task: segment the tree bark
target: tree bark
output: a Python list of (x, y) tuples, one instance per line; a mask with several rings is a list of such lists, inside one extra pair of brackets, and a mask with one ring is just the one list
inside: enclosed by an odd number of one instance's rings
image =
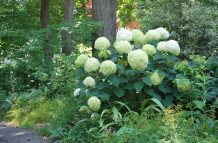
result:
[(115, 38), (116, 34), (116, 0), (93, 0), (92, 3), (92, 15), (94, 20), (101, 23), (102, 25), (98, 32), (98, 36), (104, 36), (111, 40)]
[(41, 0), (41, 7), (40, 16), (41, 26), (42, 28), (46, 28), (48, 26), (49, 22), (49, 0)]
[[(52, 62), (53, 54), (53, 50), (49, 43), (50, 32), (46, 32), (44, 36), (44, 64), (46, 66), (48, 74), (52, 68)], [(41, 28), (47, 28), (47, 27), (49, 23), (49, 0), (41, 0), (41, 7), (40, 14)]]
[[(67, 55), (70, 55), (72, 51), (71, 45), (72, 43), (72, 38), (68, 30), (64, 30), (66, 31), (63, 31), (62, 35), (62, 39), (64, 44), (62, 50), (63, 53)], [(73, 8), (74, 0), (65, 0), (64, 3), (64, 21), (67, 22), (71, 22), (73, 17)]]

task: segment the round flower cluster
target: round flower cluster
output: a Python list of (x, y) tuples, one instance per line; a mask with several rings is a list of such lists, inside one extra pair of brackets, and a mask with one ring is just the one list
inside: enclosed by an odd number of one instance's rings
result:
[(107, 50), (110, 46), (110, 41), (105, 37), (101, 37), (97, 39), (96, 40), (94, 46), (96, 49), (101, 50)]
[(88, 105), (90, 109), (94, 111), (98, 111), (100, 109), (101, 103), (100, 99), (96, 98), (98, 97), (93, 96), (89, 98), (87, 102)]
[(82, 54), (80, 55), (79, 55), (75, 61), (75, 65), (78, 67), (84, 67), (84, 66), (86, 62), (89, 58), (87, 55)]
[(154, 30), (158, 32), (156, 33), (159, 33), (160, 37), (160, 39), (163, 39), (164, 40), (169, 38), (170, 37), (170, 33), (164, 28), (162, 27), (160, 27)]
[(145, 37), (146, 41), (150, 41), (154, 40), (157, 41), (161, 39), (168, 39), (170, 35), (170, 34), (165, 28), (161, 27), (156, 29), (150, 30), (145, 34)]
[(81, 93), (81, 88), (78, 88), (74, 90), (74, 96), (79, 96)]
[(132, 40), (133, 40), (135, 44), (141, 44), (142, 43), (144, 34), (139, 30), (138, 29), (134, 29), (130, 32), (132, 32)]
[(88, 87), (94, 87), (95, 85), (95, 80), (91, 77), (86, 77), (83, 82), (84, 85)]
[(100, 65), (100, 61), (99, 63), (98, 59), (94, 58), (90, 58), (86, 61), (85, 66), (85, 71), (88, 72), (93, 72), (98, 70)]
[(129, 65), (130, 63), (131, 68), (137, 70), (143, 70), (147, 67), (148, 63), (148, 57), (147, 55), (143, 50), (139, 49), (137, 50), (131, 51), (128, 55), (128, 60), (127, 58)]
[(122, 29), (118, 30), (116, 37), (116, 40), (120, 41), (121, 40), (128, 41), (132, 41), (132, 35), (131, 31), (127, 30), (128, 29), (120, 28)]
[(124, 41), (123, 40), (119, 41), (116, 41), (114, 45), (115, 48), (117, 52), (121, 54), (125, 53), (128, 54), (131, 50), (132, 52), (132, 47), (130, 43), (128, 41)]
[(150, 79), (151, 79), (153, 85), (160, 85), (162, 82), (164, 78), (164, 76), (159, 73), (157, 69), (156, 71), (155, 71), (150, 75)]
[(117, 67), (116, 69), (116, 64), (113, 64), (115, 63), (109, 60), (105, 60), (107, 61), (102, 62), (100, 66), (100, 71), (103, 75), (108, 76), (112, 74), (116, 73)]
[(149, 44), (145, 44), (147, 45), (144, 45), (142, 50), (145, 51), (148, 56), (153, 56), (156, 52), (156, 51), (155, 47)]
[(147, 40), (145, 41), (154, 41), (152, 40), (157, 41), (161, 38), (159, 33), (157, 32), (159, 31), (153, 30), (149, 30), (145, 35), (145, 37), (143, 37)]
[(176, 81), (177, 87), (180, 92), (186, 92), (191, 90), (191, 84), (188, 79), (176, 79)]
[(171, 41), (165, 41), (159, 42), (157, 46), (157, 50), (165, 52), (168, 52), (176, 56), (180, 54), (180, 48), (178, 42), (174, 40), (169, 40)]

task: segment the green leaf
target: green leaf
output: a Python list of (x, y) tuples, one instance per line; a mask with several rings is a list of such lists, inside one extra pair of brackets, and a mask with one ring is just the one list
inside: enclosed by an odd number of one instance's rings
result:
[(159, 90), (165, 94), (167, 93), (171, 93), (171, 88), (167, 85), (169, 84), (165, 82), (161, 82), (163, 83), (158, 87)]
[(168, 57), (167, 58), (169, 62), (174, 63), (178, 60), (177, 59), (174, 55), (168, 55)]
[(201, 110), (201, 108), (202, 110), (205, 105), (205, 102), (204, 101), (196, 100), (192, 102), (196, 105), (197, 108)]
[(99, 82), (96, 87), (101, 90), (102, 89), (106, 88), (107, 87), (107, 83), (103, 82)]
[(127, 81), (127, 79), (123, 77), (114, 77), (112, 80), (112, 85), (116, 86), (114, 87), (120, 87), (118, 86), (122, 83), (126, 83)]
[(150, 99), (159, 106), (157, 107), (160, 107), (163, 112), (166, 108), (163, 106), (163, 105), (158, 99), (154, 98)]
[(127, 83), (124, 88), (130, 90), (134, 89), (133, 88), (133, 87), (132, 83)]
[(154, 55), (153, 60), (159, 60), (164, 58), (162, 53), (160, 52), (158, 52)]
[(143, 77), (142, 80), (145, 84), (151, 87), (152, 86), (152, 82), (150, 78), (148, 77), (150, 76), (145, 76), (147, 77)]
[(108, 101), (109, 100), (111, 95), (107, 93), (104, 92), (102, 93), (97, 97), (99, 97), (104, 100)]
[(145, 90), (145, 94), (146, 93), (150, 96), (159, 100), (160, 102), (162, 100), (161, 96), (158, 94), (154, 92), (152, 88), (145, 88), (144, 92)]
[(174, 97), (170, 95), (166, 96), (166, 97), (163, 101), (164, 106), (167, 106), (165, 107), (172, 105), (172, 104)]
[(133, 86), (137, 92), (140, 92), (142, 90), (143, 86), (144, 86), (142, 82), (136, 82), (136, 84), (135, 82)]
[(122, 118), (122, 116), (116, 107), (113, 107), (112, 110), (113, 114), (113, 118), (116, 123), (120, 121)]
[(115, 90), (114, 92), (117, 96), (118, 97), (122, 97), (125, 93), (125, 91), (124, 90), (120, 88), (120, 89)]

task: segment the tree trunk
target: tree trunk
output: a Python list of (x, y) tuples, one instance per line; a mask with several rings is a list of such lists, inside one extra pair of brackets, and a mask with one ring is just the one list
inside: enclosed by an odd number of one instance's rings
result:
[(93, 19), (96, 21), (101, 23), (102, 25), (98, 32), (98, 36), (104, 36), (110, 39), (111, 40), (115, 38), (116, 34), (116, 0), (93, 0), (92, 5), (92, 11)]
[[(44, 39), (44, 65), (46, 66), (48, 74), (49, 72), (50, 74), (50, 70), (52, 69), (52, 62), (53, 54), (53, 50), (49, 43), (49, 38), (50, 33), (48, 31), (46, 34), (45, 32)], [(41, 27), (44, 28), (42, 29), (47, 28), (47, 27), (49, 23), (49, 0), (41, 0), (41, 6), (40, 15)]]
[[(72, 43), (72, 38), (68, 30), (64, 30), (66, 31), (63, 31), (62, 35), (62, 39), (64, 44), (62, 50), (63, 53), (67, 55), (70, 55), (72, 51), (71, 45)], [(73, 8), (74, 0), (65, 0), (64, 3), (64, 21), (67, 22), (71, 22), (72, 20), (73, 12)]]

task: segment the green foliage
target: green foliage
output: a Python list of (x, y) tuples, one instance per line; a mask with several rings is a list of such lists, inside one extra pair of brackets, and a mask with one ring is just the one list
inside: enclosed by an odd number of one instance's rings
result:
[(201, 143), (205, 143), (216, 142), (217, 138), (216, 134), (217, 132), (217, 121), (216, 121), (209, 117), (201, 114), (198, 119), (194, 119), (194, 118), (189, 116), (191, 112), (182, 111), (178, 111), (174, 109), (168, 109), (164, 111), (164, 114), (153, 114), (143, 113), (140, 115), (136, 115), (130, 116), (118, 131), (112, 132), (104, 132), (102, 142), (108, 143), (106, 142), (132, 143), (155, 143), (178, 142), (183, 143), (187, 142), (192, 143), (198, 142)]
[(128, 22), (132, 22), (132, 21), (136, 20), (136, 11), (135, 7), (136, 9), (136, 4), (135, 0), (118, 0), (116, 1), (117, 5), (117, 19), (118, 17), (120, 21), (121, 27), (125, 27), (126, 26)]
[(153, 1), (148, 0), (139, 2), (138, 12), (138, 16), (141, 23), (141, 28), (144, 30), (160, 27), (161, 26), (166, 28), (171, 31), (171, 37), (179, 40), (179, 42), (182, 48), (182, 52), (184, 56), (188, 56), (191, 54), (198, 54), (208, 56), (213, 55), (217, 55), (217, 51), (218, 45), (217, 40), (217, 18), (218, 14), (217, 5), (217, 1), (213, 1), (213, 4), (208, 6), (206, 3), (209, 3), (209, 1), (202, 3), (201, 2), (185, 0), (186, 1), (172, 0), (157, 0)]

